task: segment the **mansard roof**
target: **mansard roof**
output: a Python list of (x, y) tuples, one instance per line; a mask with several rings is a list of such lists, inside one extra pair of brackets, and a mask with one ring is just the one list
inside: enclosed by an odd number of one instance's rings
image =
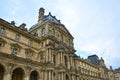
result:
[[(57, 20), (55, 16), (52, 16), (50, 12), (49, 13), (48, 15), (44, 15), (43, 18), (44, 23), (45, 21), (49, 21), (56, 24), (61, 24), (60, 20)], [(38, 27), (38, 23), (37, 23), (31, 27), (30, 30), (34, 29)]]
[(61, 24), (59, 19), (58, 21), (54, 15), (53, 17), (49, 11), (49, 14), (43, 17), (45, 18), (42, 20), (45, 20), (43, 21), (48, 20), (52, 22), (57, 24)]
[(91, 63), (95, 65), (100, 65), (100, 61), (98, 56), (96, 55), (90, 55), (92, 56), (88, 56), (88, 61), (89, 59)]
[(114, 70), (116, 72), (120, 72), (120, 67)]
[[(60, 28), (63, 31), (69, 34), (70, 36), (72, 36), (73, 39), (73, 36), (70, 34), (70, 32), (67, 30), (67, 28), (65, 27), (65, 25), (61, 24), (60, 20), (58, 20), (55, 16), (52, 15), (49, 11), (49, 14), (48, 15), (43, 15), (43, 19), (42, 19), (42, 22), (40, 22), (38, 21), (38, 23), (35, 24), (29, 29), (30, 32), (43, 25), (42, 24), (45, 24), (47, 22), (53, 23), (53, 24), (58, 25), (59, 27), (58, 28)], [(60, 25), (60, 26), (59, 26)]]

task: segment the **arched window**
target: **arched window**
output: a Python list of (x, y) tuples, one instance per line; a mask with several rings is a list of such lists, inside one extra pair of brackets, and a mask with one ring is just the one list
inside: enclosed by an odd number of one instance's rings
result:
[(38, 72), (36, 71), (32, 71), (30, 75), (30, 80), (38, 80)]
[(45, 28), (43, 28), (42, 31), (42, 36), (45, 36), (46, 32)]
[(14, 70), (12, 74), (12, 80), (24, 80), (24, 73), (23, 69), (19, 68), (18, 68)]

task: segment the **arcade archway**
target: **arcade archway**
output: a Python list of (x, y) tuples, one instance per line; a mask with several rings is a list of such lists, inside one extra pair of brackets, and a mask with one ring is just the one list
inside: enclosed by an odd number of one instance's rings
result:
[(30, 75), (30, 80), (38, 80), (38, 72), (36, 71), (32, 71)]
[(3, 80), (4, 75), (5, 71), (4, 65), (3, 67), (0, 63), (0, 80)]
[(12, 80), (24, 80), (24, 73), (23, 69), (19, 68), (17, 68), (13, 71), (12, 76)]

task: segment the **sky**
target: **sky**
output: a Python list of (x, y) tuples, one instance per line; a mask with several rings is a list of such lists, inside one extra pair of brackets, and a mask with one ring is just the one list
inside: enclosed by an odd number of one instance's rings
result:
[(70, 32), (74, 37), (74, 46), (76, 50), (76, 54), (82, 58), (86, 58), (90, 55), (91, 55), (95, 54), (99, 56), (100, 59), (102, 56), (105, 61), (106, 67), (113, 66), (113, 69), (120, 67), (120, 4), (120, 0), (70, 0), (72, 1), (68, 0), (1, 0), (0, 3), (0, 18), (1, 18), (9, 22), (13, 21), (13, 19), (18, 26), (23, 23), (26, 23), (28, 29), (38, 21), (38, 12), (40, 7), (43, 7), (45, 10), (45, 14), (46, 16), (49, 12), (59, 20), (60, 19), (62, 24), (66, 25), (65, 26)]

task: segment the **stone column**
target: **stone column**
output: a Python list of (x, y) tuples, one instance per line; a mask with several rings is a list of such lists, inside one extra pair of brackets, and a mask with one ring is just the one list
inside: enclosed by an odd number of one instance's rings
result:
[(46, 62), (50, 61), (49, 60), (49, 47), (46, 52)]
[(49, 54), (48, 52), (49, 58), (50, 63), (52, 59), (51, 60), (52, 55), (51, 57), (52, 51), (51, 47), (50, 49), (49, 47)]
[(62, 64), (62, 53), (60, 51), (60, 64)]
[(53, 78), (53, 71), (51, 71), (51, 80), (55, 80)]
[(60, 59), (61, 61), (60, 57), (60, 53), (58, 53), (57, 56), (58, 60), (57, 58), (57, 63), (55, 64), (59, 65), (61, 63)]
[(27, 73), (25, 76), (24, 80), (30, 80), (30, 74)]
[(61, 76), (62, 74), (62, 80), (64, 80), (64, 75), (62, 71)]
[(51, 47), (50, 59), (51, 62), (53, 62), (53, 59), (52, 57), (53, 51)]
[(74, 65), (74, 57), (72, 57), (72, 64), (73, 68), (75, 68)]
[(3, 79), (4, 80), (11, 80), (12, 76), (13, 75), (9, 73), (11, 72), (5, 72)]
[(63, 64), (63, 54), (64, 53), (60, 52), (61, 56), (60, 54), (60, 58), (61, 62), (59, 63)]

